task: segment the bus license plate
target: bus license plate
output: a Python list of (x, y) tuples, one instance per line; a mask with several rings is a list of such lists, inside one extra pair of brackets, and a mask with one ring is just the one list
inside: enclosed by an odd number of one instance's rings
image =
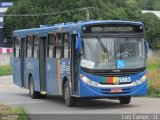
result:
[(111, 93), (118, 93), (122, 92), (122, 88), (112, 88), (111, 91)]

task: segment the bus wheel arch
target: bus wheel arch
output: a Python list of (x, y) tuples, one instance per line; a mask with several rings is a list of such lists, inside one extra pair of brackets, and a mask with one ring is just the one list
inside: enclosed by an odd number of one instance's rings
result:
[(65, 76), (64, 78), (63, 76), (62, 87), (62, 94), (64, 97), (64, 90), (65, 84), (68, 80), (69, 79)]
[(38, 98), (39, 94), (39, 92), (35, 91), (34, 82), (32, 75), (33, 74), (29, 74), (28, 81), (28, 82), (29, 96), (33, 99)]
[(29, 90), (30, 79), (32, 76), (32, 74), (30, 72), (28, 75), (28, 88)]
[(65, 106), (71, 107), (75, 106), (76, 100), (76, 98), (71, 96), (70, 91), (70, 85), (68, 80), (67, 77), (64, 77), (62, 85), (62, 90), (65, 104), (67, 105)]
[(29, 86), (31, 81), (31, 79), (34, 85), (34, 81), (32, 73), (29, 73), (28, 76), (28, 82), (27, 80), (28, 84), (28, 88), (29, 90)]

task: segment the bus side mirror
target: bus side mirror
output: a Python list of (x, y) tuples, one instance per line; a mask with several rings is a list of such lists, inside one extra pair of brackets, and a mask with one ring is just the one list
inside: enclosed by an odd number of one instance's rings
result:
[(78, 37), (76, 41), (76, 49), (79, 56), (80, 52), (82, 44), (82, 39), (80, 35), (80, 33), (78, 33)]
[(145, 46), (147, 54), (149, 53), (149, 44), (146, 40), (145, 42)]
[(146, 52), (146, 58), (148, 58), (149, 50), (149, 44), (146, 40), (145, 42), (145, 46)]

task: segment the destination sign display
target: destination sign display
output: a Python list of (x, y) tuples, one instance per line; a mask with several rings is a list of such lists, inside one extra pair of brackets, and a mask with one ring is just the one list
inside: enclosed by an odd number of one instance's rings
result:
[(119, 33), (123, 32), (121, 33), (125, 32), (123, 33), (139, 32), (143, 32), (143, 27), (139, 25), (108, 25), (104, 24), (106, 25), (100, 25), (88, 26), (84, 26), (82, 29), (83, 33)]
[(109, 32), (114, 32), (112, 31), (117, 32), (117, 31), (120, 32), (128, 32), (126, 31), (131, 32), (133, 31), (133, 27), (127, 27), (123, 26), (125, 27), (91, 27), (91, 32), (104, 32), (102, 31)]

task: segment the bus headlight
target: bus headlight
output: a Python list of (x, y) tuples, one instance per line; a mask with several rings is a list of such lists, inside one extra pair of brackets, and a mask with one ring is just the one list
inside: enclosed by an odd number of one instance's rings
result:
[(146, 80), (146, 76), (144, 75), (143, 77), (138, 80), (133, 82), (134, 86), (140, 85), (141, 84)]
[(99, 83), (98, 82), (92, 81), (85, 76), (81, 74), (80, 73), (80, 77), (84, 83), (94, 87), (98, 87), (99, 85)]

